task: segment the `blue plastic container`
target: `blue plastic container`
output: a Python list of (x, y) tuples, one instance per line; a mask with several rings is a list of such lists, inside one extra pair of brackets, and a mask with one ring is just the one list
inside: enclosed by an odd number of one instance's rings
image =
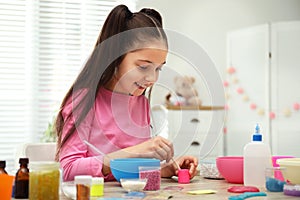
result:
[(139, 167), (142, 166), (160, 166), (160, 160), (156, 159), (148, 158), (124, 158), (120, 159), (113, 159), (110, 161), (110, 165), (111, 171), (116, 180), (120, 182), (120, 179), (123, 178), (139, 178)]

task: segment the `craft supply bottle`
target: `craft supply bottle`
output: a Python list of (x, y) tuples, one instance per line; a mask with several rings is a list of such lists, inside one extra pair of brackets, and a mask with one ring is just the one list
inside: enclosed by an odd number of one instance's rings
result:
[(144, 188), (144, 190), (158, 190), (160, 189), (161, 181), (161, 170), (160, 166), (139, 166), (139, 178), (141, 179), (145, 179), (146, 177), (147, 181), (146, 185)]
[(50, 161), (34, 161), (30, 163), (29, 191), (29, 200), (41, 200), (45, 199), (50, 200), (59, 200), (59, 191), (60, 175), (59, 164), (58, 162)]
[(184, 184), (189, 183), (190, 183), (190, 179), (189, 170), (187, 169), (179, 169), (178, 172), (178, 183)]
[(6, 170), (5, 169), (6, 165), (6, 161), (5, 160), (1, 160), (0, 163), (0, 174), (7, 174)]
[(98, 197), (103, 196), (104, 185), (104, 181), (103, 177), (93, 177), (92, 179), (92, 183), (90, 192), (90, 196), (93, 197)]
[(77, 175), (79, 176), (75, 176), (74, 180), (76, 187), (76, 199), (79, 200), (90, 200), (90, 190), (92, 182), (92, 176), (84, 175)]
[(255, 131), (255, 132), (252, 137), (252, 141), (250, 143), (246, 144), (243, 151), (244, 159), (244, 178), (244, 184), (245, 186), (249, 186), (264, 187), (265, 185), (265, 169), (272, 166), (271, 155), (270, 147), (262, 141), (262, 135), (260, 132), (260, 128), (258, 124), (256, 124)]
[(15, 185), (14, 198), (17, 199), (24, 198), (28, 198), (29, 186), (29, 171), (28, 167), (29, 159), (27, 158), (21, 158), (19, 159), (20, 167), (17, 172), (15, 178)]

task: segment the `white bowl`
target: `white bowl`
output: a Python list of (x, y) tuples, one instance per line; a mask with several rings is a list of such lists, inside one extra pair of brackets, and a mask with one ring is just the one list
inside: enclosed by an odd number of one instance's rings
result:
[(77, 199), (76, 198), (76, 186), (74, 182), (75, 181), (72, 181), (68, 182), (62, 182), (62, 190), (65, 196), (73, 200)]
[(147, 179), (138, 179), (140, 178), (134, 179), (136, 178), (130, 179), (122, 179), (121, 177), (120, 182), (122, 187), (128, 192), (137, 191), (141, 191), (145, 188), (147, 181)]

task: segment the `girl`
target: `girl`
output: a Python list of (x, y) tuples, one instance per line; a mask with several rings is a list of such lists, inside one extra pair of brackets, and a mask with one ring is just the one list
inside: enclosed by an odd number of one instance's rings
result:
[[(133, 13), (124, 5), (119, 5), (113, 9), (107, 18), (91, 55), (83, 69), (65, 96), (56, 120), (56, 129), (58, 137), (57, 153), (56, 158), (60, 163), (63, 170), (63, 177), (65, 181), (73, 180), (74, 176), (83, 174), (103, 177), (107, 180), (114, 180), (110, 168), (110, 159), (119, 158), (142, 157), (155, 158), (165, 162), (161, 168), (161, 177), (170, 177), (177, 174), (176, 164), (171, 161), (174, 152), (172, 143), (166, 139), (159, 136), (151, 138), (150, 112), (148, 100), (145, 96), (145, 90), (153, 85), (157, 81), (159, 73), (166, 61), (168, 45), (166, 35), (162, 28), (162, 19), (159, 13), (152, 9), (143, 9), (138, 12)], [(191, 178), (195, 176), (198, 163), (197, 158), (190, 156), (183, 156), (176, 160), (180, 167), (189, 169)]]

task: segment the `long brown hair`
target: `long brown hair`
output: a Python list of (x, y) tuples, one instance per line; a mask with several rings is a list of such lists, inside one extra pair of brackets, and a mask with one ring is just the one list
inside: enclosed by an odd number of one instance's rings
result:
[[(160, 14), (154, 9), (143, 8), (138, 12), (133, 13), (124, 5), (119, 5), (112, 10), (108, 16), (102, 28), (93, 51), (79, 75), (68, 91), (62, 102), (59, 112), (56, 119), (55, 127), (58, 138), (57, 144), (56, 161), (59, 157), (59, 153), (61, 148), (75, 131), (77, 126), (84, 120), (88, 113), (92, 108), (95, 99), (99, 88), (107, 84), (113, 76), (116, 68), (120, 65), (126, 54), (131, 49), (137, 48), (137, 43), (148, 43), (154, 40), (162, 41), (166, 47), (168, 46), (166, 34), (162, 29), (162, 19)], [(62, 112), (67, 103), (71, 99), (73, 102), (76, 98), (76, 105), (74, 105), (73, 110), (64, 120)], [(64, 137), (61, 136), (65, 125), (73, 116), (74, 110), (79, 113), (73, 124)], [(139, 31), (132, 32), (124, 37), (119, 36), (120, 34), (130, 30), (138, 30)], [(139, 29), (142, 28), (146, 28), (148, 27), (155, 27), (150, 29)], [(107, 42), (112, 36), (114, 39)], [(82, 90), (85, 93), (82, 95)]]

